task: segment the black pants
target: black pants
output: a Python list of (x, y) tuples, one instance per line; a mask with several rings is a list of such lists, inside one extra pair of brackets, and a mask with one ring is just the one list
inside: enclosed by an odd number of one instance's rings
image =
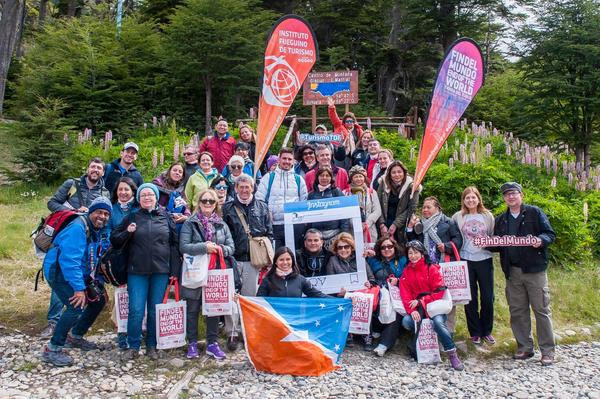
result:
[[(186, 299), (187, 304), (186, 325), (186, 336), (188, 343), (193, 342), (197, 342), (198, 338), (198, 321), (201, 310), (201, 306), (202, 302), (201, 299), (196, 300), (190, 299)], [(216, 317), (206, 317), (206, 339), (207, 345), (217, 342), (219, 317), (215, 316)]]
[(494, 280), (493, 259), (489, 258), (481, 261), (467, 261), (472, 299), (465, 307), (464, 305), (468, 329), (471, 336), (477, 336), (482, 337), (491, 334), (493, 328), (494, 310)]
[[(285, 239), (285, 234), (284, 225), (273, 225), (273, 235), (275, 243), (275, 250), (281, 247), (286, 246)], [(294, 240), (296, 249), (302, 248), (303, 244), (303, 236), (305, 228), (305, 224), (296, 224), (293, 226), (294, 230)]]
[(388, 349), (392, 349), (394, 346), (402, 330), (402, 316), (397, 313), (395, 321), (389, 324), (383, 324), (379, 322), (378, 317), (378, 311), (373, 313), (371, 327), (371, 332), (379, 332), (381, 335), (379, 343), (383, 345)]

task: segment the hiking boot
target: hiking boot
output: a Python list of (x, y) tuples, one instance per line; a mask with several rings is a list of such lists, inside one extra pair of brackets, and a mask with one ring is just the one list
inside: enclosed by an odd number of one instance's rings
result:
[(123, 351), (127, 349), (128, 349), (127, 338), (127, 337), (126, 333), (118, 333), (117, 339), (118, 345), (119, 350)]
[(496, 342), (495, 338), (490, 334), (487, 335), (482, 338), (486, 341), (487, 344), (494, 345)]
[(73, 363), (73, 359), (65, 352), (61, 350), (57, 351), (51, 351), (46, 345), (42, 354), (42, 362), (49, 363), (57, 367), (71, 366)]
[(345, 347), (347, 348), (351, 348), (354, 347), (354, 339), (353, 334), (348, 334)]
[(473, 336), (470, 338), (472, 343), (477, 345), (481, 344), (481, 337), (477, 336)]
[(98, 350), (101, 348), (95, 343), (87, 340), (82, 337), (78, 338), (68, 335), (65, 343), (65, 347), (70, 348), (77, 348), (83, 351), (87, 351)]
[(513, 355), (513, 359), (516, 360), (526, 360), (533, 357), (535, 353), (531, 352), (518, 351)]
[(157, 361), (159, 359), (163, 357), (163, 353), (155, 348), (153, 347), (148, 347), (146, 350), (146, 356), (153, 360)]
[(39, 336), (42, 338), (50, 338), (53, 334), (54, 330), (56, 326), (56, 323), (50, 322), (48, 322), (48, 323), (40, 333)]
[(139, 357), (139, 351), (138, 349), (134, 349), (130, 348), (125, 350), (124, 350), (121, 356), (121, 360), (123, 361), (127, 361), (134, 360)]
[(454, 370), (460, 371), (464, 370), (464, 366), (462, 362), (460, 360), (458, 356), (456, 348), (455, 348), (446, 352), (448, 356), (451, 365)]
[(239, 340), (238, 336), (230, 336), (227, 341), (226, 346), (227, 350), (231, 352), (235, 352), (238, 348), (239, 342)]
[(383, 357), (387, 350), (387, 347), (381, 344), (380, 344), (373, 350), (376, 355), (380, 357)]
[(368, 334), (370, 335), (365, 335), (363, 339), (364, 341), (364, 350), (367, 351), (372, 351), (375, 349), (376, 345), (374, 344), (374, 340), (372, 335)]
[(186, 357), (189, 359), (197, 358), (199, 357), (199, 353), (198, 349), (197, 342), (194, 341), (189, 343)]
[(554, 362), (554, 356), (552, 355), (542, 355), (541, 360), (541, 365), (544, 366), (549, 366), (553, 364)]
[(222, 360), (226, 358), (226, 354), (222, 351), (217, 342), (207, 345), (206, 352), (207, 355), (213, 357), (217, 360)]

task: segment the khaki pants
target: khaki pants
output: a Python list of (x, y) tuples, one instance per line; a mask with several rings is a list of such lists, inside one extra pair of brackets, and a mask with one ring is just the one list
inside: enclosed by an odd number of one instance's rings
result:
[[(252, 266), (250, 262), (237, 261), (237, 265), (242, 285), (240, 292), (241, 295), (248, 296), (255, 296), (258, 289), (258, 282), (259, 270)], [(230, 336), (237, 336), (240, 329), (240, 324), (239, 313), (235, 312), (230, 316), (225, 316), (226, 333)]]
[(536, 320), (537, 340), (542, 355), (554, 355), (555, 345), (551, 314), (548, 281), (546, 272), (532, 273), (522, 273), (521, 268), (511, 267), (510, 276), (506, 283), (506, 296), (509, 307), (511, 327), (517, 343), (517, 350), (525, 352), (534, 352), (534, 347), (531, 325), (530, 307), (533, 312)]

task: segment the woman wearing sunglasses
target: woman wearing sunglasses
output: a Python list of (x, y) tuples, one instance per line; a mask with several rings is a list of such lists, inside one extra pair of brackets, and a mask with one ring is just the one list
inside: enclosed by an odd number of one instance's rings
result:
[[(219, 198), (216, 192), (211, 189), (205, 189), (199, 193), (199, 198), (195, 213), (185, 222), (180, 234), (180, 251), (185, 254), (194, 255), (215, 254), (221, 249), (224, 257), (231, 257), (234, 252), (234, 243), (228, 225), (221, 219), (221, 208), (218, 202)], [(198, 320), (201, 309), (202, 288), (192, 289), (181, 287), (181, 296), (187, 300), (186, 332), (188, 343), (187, 357), (191, 359), (199, 357), (198, 344)], [(218, 360), (223, 360), (226, 356), (217, 342), (219, 317), (206, 317), (206, 354)]]
[(227, 178), (229, 186), (233, 186), (235, 184), (235, 180), (243, 173), (245, 173), (251, 176), (252, 176), (252, 172), (248, 173), (245, 172), (244, 169), (245, 164), (244, 160), (241, 156), (235, 155), (230, 158), (230, 159), (225, 167), (222, 172), (223, 177)]
[[(394, 240), (386, 236), (378, 240), (374, 249), (374, 256), (367, 257), (367, 262), (373, 272), (376, 283), (381, 287), (397, 286), (400, 278), (407, 263), (404, 248)], [(387, 350), (393, 347), (398, 337), (401, 326), (401, 319), (398, 315), (395, 322), (388, 324), (381, 324), (376, 317), (373, 317), (373, 338), (381, 337), (378, 347), (373, 348), (373, 345), (365, 345), (365, 350), (373, 349), (378, 356), (383, 356)]]
[(307, 144), (300, 146), (296, 153), (295, 157), (298, 162), (294, 168), (294, 172), (304, 178), (308, 172), (316, 168), (317, 166), (316, 155), (314, 146), (310, 144)]
[(212, 182), (210, 186), (211, 189), (215, 190), (218, 196), (218, 202), (221, 207), (227, 202), (233, 200), (235, 193), (233, 189), (233, 186), (229, 184), (227, 179), (220, 175), (215, 178)]

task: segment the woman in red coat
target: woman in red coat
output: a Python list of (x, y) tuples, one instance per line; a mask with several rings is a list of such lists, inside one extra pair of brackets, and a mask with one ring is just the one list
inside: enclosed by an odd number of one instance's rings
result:
[(403, 304), (408, 313), (402, 320), (403, 328), (415, 332), (415, 322), (420, 330), (421, 319), (429, 317), (432, 321), (437, 336), (449, 358), (452, 368), (456, 370), (463, 370), (464, 366), (458, 357), (455, 344), (446, 324), (447, 317), (444, 313), (431, 317), (427, 312), (427, 305), (432, 302), (443, 298), (446, 287), (438, 264), (429, 264), (424, 245), (420, 241), (412, 240), (406, 246), (409, 263), (405, 268), (400, 279), (400, 292)]

